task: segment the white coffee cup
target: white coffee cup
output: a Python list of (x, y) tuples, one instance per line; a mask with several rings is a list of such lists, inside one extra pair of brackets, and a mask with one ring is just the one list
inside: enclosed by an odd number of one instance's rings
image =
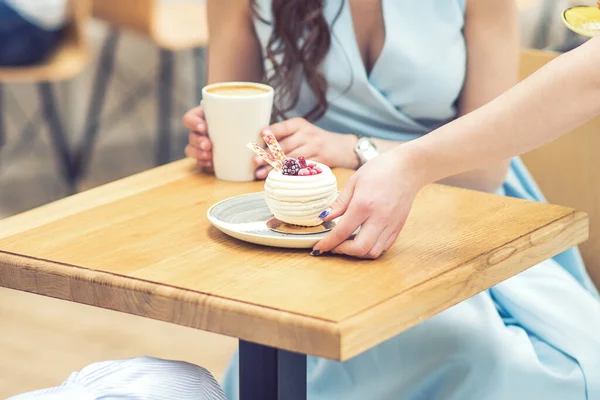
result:
[(221, 180), (232, 181), (250, 181), (255, 179), (255, 171), (256, 167), (253, 161), (255, 154), (246, 146), (249, 142), (262, 143), (261, 131), (270, 125), (274, 92), (272, 87), (263, 84), (248, 82), (226, 82), (209, 85), (203, 88), (202, 93), (203, 97), (202, 102), (208, 127), (209, 136), (212, 142), (213, 162), (216, 177)]

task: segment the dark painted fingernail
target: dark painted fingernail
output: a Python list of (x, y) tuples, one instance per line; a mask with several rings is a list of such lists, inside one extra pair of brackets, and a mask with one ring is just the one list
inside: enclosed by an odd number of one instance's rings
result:
[(324, 219), (325, 218), (331, 214), (332, 210), (331, 208), (328, 208), (320, 214), (318, 218), (320, 219)]
[(313, 256), (319, 256), (321, 255), (321, 251), (319, 250), (315, 250), (311, 252), (310, 255)]

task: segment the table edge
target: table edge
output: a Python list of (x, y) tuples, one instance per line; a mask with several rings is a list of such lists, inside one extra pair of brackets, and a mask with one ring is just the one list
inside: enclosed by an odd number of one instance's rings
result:
[[(440, 274), (428, 281), (435, 281), (440, 290), (434, 292), (439, 298), (434, 307), (418, 307), (423, 302), (414, 301), (425, 294), (422, 283), (346, 319), (339, 324), (341, 339), (340, 360), (347, 360), (391, 338), (425, 320), (481, 292), (477, 287), (483, 285), (472, 285), (473, 281), (486, 281), (485, 287), (491, 287), (535, 265), (585, 241), (589, 236), (589, 217), (586, 212), (572, 210), (559, 218), (516, 239), (510, 241)], [(451, 277), (459, 270), (470, 270), (470, 279), (458, 285), (451, 285), (452, 281)], [(431, 294), (431, 285), (427, 285), (428, 289), (427, 294)], [(404, 306), (409, 302), (413, 303), (410, 308)], [(412, 311), (408, 316), (406, 310)]]
[[(0, 251), (0, 286), (12, 289), (93, 306), (177, 324), (287, 350), (336, 360), (340, 360), (340, 341), (339, 324), (334, 322), (221, 297), (178, 287), (162, 285), (132, 277), (116, 275), (106, 272)], [(287, 333), (278, 335), (266, 335), (261, 331)]]
[[(478, 293), (480, 285), (472, 285), (473, 281), (486, 281), (485, 287), (490, 287), (586, 240), (589, 233), (589, 218), (586, 213), (567, 209), (566, 214), (545, 225), (431, 278), (439, 289), (437, 301), (432, 307), (419, 307), (418, 297), (432, 293), (430, 284), (425, 292), (421, 283), (393, 297), (339, 322), (328, 321), (304, 315), (278, 310), (182, 288), (160, 285), (137, 278), (118, 275), (0, 251), (0, 286), (173, 323), (283, 349), (340, 361), (347, 360), (375, 346), (426, 319)], [(451, 285), (454, 273), (466, 270), (471, 278), (464, 283)], [(411, 307), (405, 307), (411, 301)]]

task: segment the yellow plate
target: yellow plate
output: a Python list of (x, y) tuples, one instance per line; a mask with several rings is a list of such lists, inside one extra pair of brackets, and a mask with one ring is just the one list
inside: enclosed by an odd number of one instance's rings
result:
[(563, 23), (572, 31), (586, 37), (592, 37), (600, 33), (600, 8), (597, 6), (575, 6), (565, 10), (562, 15)]

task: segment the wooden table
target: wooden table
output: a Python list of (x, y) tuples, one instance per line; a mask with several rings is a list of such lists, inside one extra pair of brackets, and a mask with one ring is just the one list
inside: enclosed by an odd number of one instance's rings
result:
[[(230, 184), (196, 173), (190, 160), (182, 160), (45, 206), (0, 222), (0, 286), (11, 288), (138, 315), (240, 338), (241, 398), (297, 399), (306, 397), (306, 354), (344, 361), (426, 319), (588, 238), (588, 215), (560, 206), (542, 204), (437, 185), (428, 186), (420, 193), (398, 242), (385, 256), (373, 262), (339, 257), (310, 258), (307, 251), (273, 249), (243, 243), (226, 236), (210, 226), (204, 214), (214, 202), (234, 195), (263, 190), (260, 182)], [(336, 171), (342, 186), (350, 175), (349, 171)]]

